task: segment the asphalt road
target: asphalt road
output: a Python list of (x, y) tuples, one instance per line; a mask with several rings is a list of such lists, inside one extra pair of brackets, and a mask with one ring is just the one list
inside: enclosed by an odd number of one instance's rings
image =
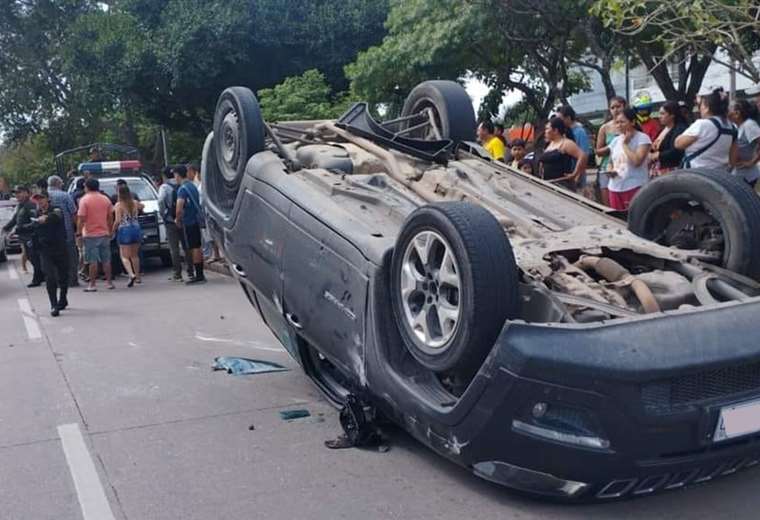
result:
[[(188, 287), (171, 284), (165, 271), (149, 272), (143, 285), (127, 290), (122, 280), (117, 290), (87, 294), (75, 289), (70, 295), (71, 308), (59, 318), (50, 318), (43, 288), (25, 289), (30, 276), (21, 274), (16, 258), (0, 269), (0, 518), (17, 520), (288, 519), (541, 519), (560, 518), (583, 519), (717, 519), (758, 518), (760, 471), (751, 471), (700, 487), (643, 499), (599, 506), (563, 506), (532, 501), (480, 480), (432, 453), (400, 431), (390, 432), (392, 451), (383, 453), (355, 450), (330, 451), (322, 443), (340, 434), (336, 415), (264, 327), (232, 280), (212, 273), (206, 286)], [(250, 357), (282, 363), (292, 371), (239, 377), (209, 369), (214, 357), (221, 355)], [(279, 411), (305, 408), (312, 413), (309, 418), (286, 422), (279, 417)]]

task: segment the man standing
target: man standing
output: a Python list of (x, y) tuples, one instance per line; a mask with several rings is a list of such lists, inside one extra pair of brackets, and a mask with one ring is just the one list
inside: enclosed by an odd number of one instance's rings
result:
[(69, 259), (65, 215), (61, 208), (53, 206), (47, 193), (43, 192), (36, 196), (38, 208), (38, 217), (33, 220), (32, 226), (37, 239), (42, 264), (46, 278), (46, 287), (51, 307), (51, 316), (56, 317), (68, 306), (67, 296), (69, 272)]
[[(591, 141), (585, 127), (577, 120), (575, 111), (570, 105), (562, 105), (558, 111), (566, 126), (571, 132), (573, 140), (576, 144), (588, 157), (592, 157)], [(577, 183), (576, 188), (583, 189), (586, 185), (586, 173), (584, 172)], [(572, 160), (572, 167), (575, 168), (575, 160)]]
[(31, 288), (40, 286), (44, 280), (44, 276), (40, 261), (39, 251), (36, 245), (36, 240), (31, 226), (32, 222), (32, 218), (36, 218), (37, 210), (36, 205), (30, 201), (30, 190), (26, 185), (16, 187), (15, 192), (17, 203), (16, 212), (10, 221), (3, 228), (3, 232), (8, 233), (16, 226), (18, 237), (26, 251), (27, 255), (33, 266), (33, 277), (31, 283), (26, 286)]
[(82, 236), (84, 241), (85, 261), (89, 266), (89, 284), (84, 292), (95, 292), (98, 272), (98, 263), (102, 263), (107, 289), (115, 289), (111, 279), (111, 253), (110, 249), (111, 231), (113, 223), (113, 211), (110, 199), (99, 191), (99, 183), (97, 179), (91, 178), (85, 182), (86, 193), (79, 202), (77, 229), (77, 236)]
[(77, 208), (72, 197), (67, 193), (62, 190), (63, 186), (63, 180), (55, 174), (48, 178), (48, 197), (50, 205), (59, 209), (62, 213), (64, 221), (65, 233), (66, 249), (68, 256), (69, 279), (68, 284), (69, 287), (76, 287), (79, 285), (78, 280), (77, 269), (79, 261), (75, 237), (76, 221)]
[(199, 166), (195, 163), (188, 163), (186, 166), (188, 175), (188, 179), (194, 183), (197, 188), (199, 188), (201, 184), (200, 170)]
[(487, 120), (480, 123), (477, 130), (478, 138), (484, 147), (489, 153), (494, 160), (503, 161), (505, 156), (506, 148), (504, 143), (500, 138), (495, 135), (495, 129), (494, 125), (491, 121)]
[(182, 233), (175, 223), (177, 202), (177, 192), (179, 187), (173, 177), (172, 169), (168, 167), (162, 171), (162, 183), (159, 189), (158, 198), (159, 212), (163, 219), (172, 262), (173, 272), (170, 281), (183, 282), (182, 271), (182, 257), (180, 253), (180, 243), (182, 246), (187, 264), (188, 278), (194, 277), (194, 269), (191, 257), (184, 243)]
[(200, 206), (199, 193), (193, 182), (188, 179), (187, 168), (180, 166), (173, 170), (175, 180), (179, 186), (177, 193), (177, 205), (175, 219), (176, 225), (182, 229), (187, 247), (195, 268), (195, 276), (185, 283), (189, 284), (200, 284), (206, 282), (203, 270), (203, 263), (201, 231), (202, 211)]

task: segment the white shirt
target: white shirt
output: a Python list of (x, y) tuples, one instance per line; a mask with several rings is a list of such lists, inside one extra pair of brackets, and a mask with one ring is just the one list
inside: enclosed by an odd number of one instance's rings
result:
[[(733, 140), (730, 135), (722, 135), (715, 144), (695, 158), (690, 161), (689, 167), (694, 168), (709, 168), (722, 170), (729, 171), (730, 153), (731, 145)], [(714, 123), (709, 119), (699, 119), (692, 124), (682, 135), (697, 137), (697, 140), (693, 143), (684, 151), (687, 158), (691, 155), (703, 149), (714, 141), (719, 132)], [(724, 128), (730, 128), (734, 126), (725, 121), (721, 121), (720, 118), (713, 118), (714, 120), (719, 121)]]
[[(615, 177), (610, 177), (608, 189), (613, 192), (626, 192), (644, 185), (649, 180), (648, 167), (648, 158), (645, 158), (643, 162), (638, 166), (633, 165), (623, 150), (625, 135), (617, 135), (610, 144), (610, 165), (609, 169), (617, 173)], [(648, 135), (637, 130), (628, 145), (628, 148), (633, 151), (637, 151), (641, 146), (651, 145), (651, 140)]]
[[(760, 145), (760, 126), (754, 119), (746, 119), (740, 126), (738, 130), (737, 146), (738, 156), (738, 160), (744, 162), (753, 160), (757, 155), (758, 146)], [(749, 168), (736, 168), (733, 173), (744, 178), (747, 182), (752, 182), (760, 178), (760, 165), (756, 164)]]

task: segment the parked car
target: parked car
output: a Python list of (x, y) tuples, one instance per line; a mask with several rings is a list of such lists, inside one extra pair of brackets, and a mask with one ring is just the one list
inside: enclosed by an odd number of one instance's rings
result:
[[(117, 181), (123, 179), (131, 191), (144, 205), (143, 211), (138, 217), (143, 234), (142, 250), (145, 257), (160, 257), (164, 265), (172, 265), (163, 220), (160, 216), (158, 204), (158, 192), (150, 177), (141, 171), (141, 165), (139, 161), (114, 161), (116, 162), (83, 163), (78, 166), (78, 172), (90, 171), (98, 178), (100, 185), (100, 190), (115, 202), (117, 195)], [(68, 189), (69, 193), (73, 194), (76, 188), (76, 184), (81, 175), (72, 177)]]
[[(757, 341), (760, 285), (737, 270), (760, 263), (755, 238), (735, 233), (731, 247), (745, 248), (733, 271), (722, 267), (722, 254), (700, 248), (678, 249), (641, 238), (603, 208), (540, 180), (483, 158), (474, 140), (475, 119), (470, 98), (457, 83), (433, 81), (421, 84), (408, 95), (401, 117), (381, 124), (371, 117), (366, 103), (358, 103), (337, 121), (264, 123), (254, 93), (238, 86), (224, 90), (217, 103), (213, 130), (203, 146), (202, 177), (209, 228), (251, 304), (278, 339), (333, 404), (343, 406), (354, 396), (404, 428), (424, 445), (487, 480), (530, 493), (566, 500), (609, 500), (676, 489), (735, 473), (760, 463), (760, 345)], [(711, 172), (696, 172), (691, 179), (704, 178), (755, 234), (760, 228), (760, 207), (732, 182)]]
[[(10, 233), (2, 235), (2, 239), (0, 241), (0, 262), (6, 262), (8, 254), (17, 254), (21, 253), (21, 243), (15, 231)], [(16, 204), (15, 200), (9, 200), (7, 201), (0, 201), (0, 228), (12, 219), (15, 212)]]

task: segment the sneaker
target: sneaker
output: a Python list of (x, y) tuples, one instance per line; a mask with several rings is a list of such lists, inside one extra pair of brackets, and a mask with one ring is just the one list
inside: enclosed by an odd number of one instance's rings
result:
[(184, 281), (182, 275), (177, 276), (173, 275), (169, 277), (168, 280), (174, 282), (180, 282), (180, 283)]
[(186, 282), (185, 283), (186, 285), (205, 284), (207, 281), (205, 277), (201, 278), (193, 277), (195, 278), (192, 278)]

